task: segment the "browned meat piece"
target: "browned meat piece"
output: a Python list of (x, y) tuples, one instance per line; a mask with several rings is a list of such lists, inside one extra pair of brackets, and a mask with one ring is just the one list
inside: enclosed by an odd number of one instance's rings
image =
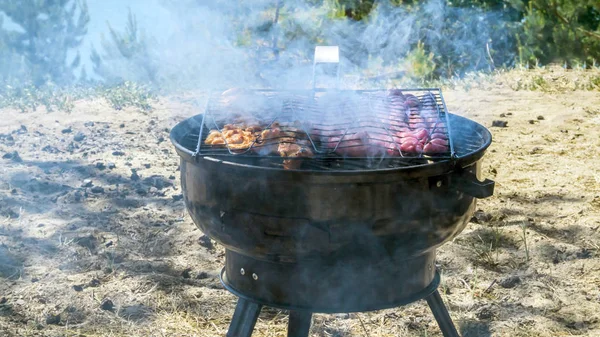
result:
[(302, 160), (297, 158), (309, 158), (313, 156), (313, 152), (309, 147), (308, 141), (304, 140), (299, 140), (295, 138), (282, 138), (278, 146), (278, 151), (281, 157), (286, 158), (296, 158), (294, 159), (283, 159), (283, 165), (285, 169), (296, 169), (300, 167), (302, 163)]

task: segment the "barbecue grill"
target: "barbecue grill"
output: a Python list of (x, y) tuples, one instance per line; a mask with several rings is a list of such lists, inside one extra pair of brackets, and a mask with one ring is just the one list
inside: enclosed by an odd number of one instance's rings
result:
[[(438, 124), (448, 139), (448, 151), (429, 155), (419, 152), (402, 152), (393, 141), (363, 157), (339, 155), (344, 136), (368, 127), (370, 136), (382, 140), (389, 136), (395, 121), (387, 115), (386, 90), (353, 91), (335, 91), (335, 97), (345, 97), (341, 107), (328, 91), (316, 89), (308, 91), (281, 91), (267, 90), (245, 91), (245, 95), (258, 98), (261, 103), (257, 113), (247, 112), (242, 120), (255, 120), (266, 130), (288, 123), (294, 126), (287, 138), (304, 140), (312, 153), (311, 157), (283, 158), (260, 149), (270, 145), (257, 139), (241, 149), (226, 143), (216, 146), (205, 144), (209, 133), (221, 131), (234, 118), (222, 95), (213, 95), (208, 99), (204, 113), (185, 120), (171, 130), (171, 139), (181, 159), (181, 178), (186, 206), (194, 222), (203, 232), (226, 248), (226, 262), (221, 274), (222, 285), (239, 297), (227, 337), (250, 337), (263, 305), (290, 310), (288, 337), (307, 337), (309, 332), (312, 313), (360, 312), (394, 307), (426, 299), (445, 337), (459, 336), (437, 290), (440, 280), (435, 265), (435, 250), (463, 230), (475, 210), (476, 199), (493, 195), (494, 181), (480, 179), (481, 160), (491, 141), (491, 135), (486, 128), (469, 119), (448, 113), (441, 90), (433, 88), (400, 90), (403, 94), (414, 94), (435, 116), (432, 127)], [(332, 144), (327, 144), (319, 137), (324, 132), (339, 135)], [(284, 165), (284, 160), (299, 160), (291, 168)]]

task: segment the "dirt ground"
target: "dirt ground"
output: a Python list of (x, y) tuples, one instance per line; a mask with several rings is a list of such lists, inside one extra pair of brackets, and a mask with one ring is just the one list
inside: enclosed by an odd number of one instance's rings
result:
[[(201, 111), (190, 102), (179, 98), (162, 98), (148, 114), (132, 110), (114, 111), (101, 101), (78, 101), (72, 113), (0, 111), (0, 230), (0, 336), (224, 336), (237, 299), (221, 287), (217, 274), (224, 262), (224, 248), (207, 239), (194, 225), (186, 212), (181, 195), (177, 157), (168, 138), (168, 130), (178, 121)], [(450, 111), (475, 119), (492, 130), (494, 141), (485, 158), (483, 175), (496, 181), (495, 196), (478, 202), (478, 211), (463, 233), (440, 249), (438, 262), (443, 274), (442, 295), (463, 336), (600, 336), (600, 95), (596, 92), (575, 91), (563, 94), (548, 94), (499, 88), (492, 91), (444, 91)], [(310, 336), (442, 336), (424, 301), (400, 308), (359, 314), (315, 315)], [(254, 336), (285, 336), (287, 317), (284, 311), (263, 309)], [(491, 127), (493, 120), (507, 121), (507, 127)]]

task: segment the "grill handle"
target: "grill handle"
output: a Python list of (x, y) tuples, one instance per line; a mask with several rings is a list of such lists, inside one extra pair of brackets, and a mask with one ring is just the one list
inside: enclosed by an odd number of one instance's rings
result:
[(463, 171), (456, 174), (452, 179), (454, 185), (457, 190), (475, 198), (481, 199), (489, 197), (493, 195), (495, 184), (495, 182), (489, 179), (485, 179), (484, 181), (479, 181), (475, 173), (467, 171)]

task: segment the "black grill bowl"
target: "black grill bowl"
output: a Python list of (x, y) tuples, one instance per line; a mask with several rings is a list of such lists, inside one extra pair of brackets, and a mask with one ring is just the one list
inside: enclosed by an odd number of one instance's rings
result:
[(482, 156), (491, 142), (491, 135), (486, 128), (468, 119), (450, 114), (454, 146), (458, 154), (457, 158), (421, 165), (389, 169), (344, 171), (326, 170), (287, 170), (248, 164), (224, 157), (194, 156), (202, 115), (182, 121), (171, 130), (171, 139), (181, 159), (181, 179), (185, 203), (194, 222), (203, 232), (232, 251), (258, 260), (291, 263), (301, 260), (344, 259), (349, 256), (411, 258), (430, 252), (462, 231), (474, 211), (476, 198), (492, 195), (493, 185), (483, 186), (478, 180)]

